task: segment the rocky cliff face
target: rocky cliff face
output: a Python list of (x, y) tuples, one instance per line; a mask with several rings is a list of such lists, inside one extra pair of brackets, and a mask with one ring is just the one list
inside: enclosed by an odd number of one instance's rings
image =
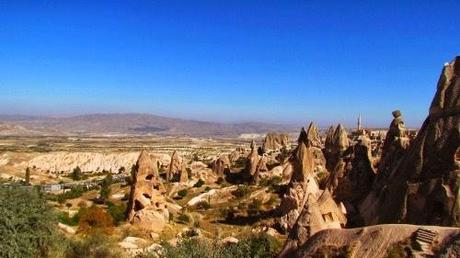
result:
[[(139, 155), (139, 152), (102, 153), (90, 152), (54, 152), (52, 153), (42, 154), (28, 161), (26, 165), (28, 167), (33, 167), (43, 172), (56, 173), (62, 173), (66, 174), (71, 172), (78, 165), (83, 172), (97, 172), (108, 171), (116, 174), (120, 168), (124, 167), (127, 173), (135, 163)], [(170, 156), (165, 154), (157, 154), (153, 155), (160, 164), (168, 164), (170, 161)]]
[(375, 188), (367, 197), (360, 207), (361, 214), (366, 224), (387, 223), (400, 223), (404, 222), (416, 224), (458, 225), (460, 218), (459, 196), (460, 182), (460, 166), (458, 158), (460, 139), (460, 57), (456, 57), (452, 62), (444, 67), (439, 80), (436, 94), (432, 102), (429, 113), (417, 136), (399, 163), (389, 174), (387, 182)]

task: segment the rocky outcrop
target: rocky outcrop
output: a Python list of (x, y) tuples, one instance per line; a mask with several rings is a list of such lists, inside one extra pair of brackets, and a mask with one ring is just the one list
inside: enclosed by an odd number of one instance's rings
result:
[(289, 135), (284, 133), (277, 133), (271, 132), (266, 135), (262, 148), (264, 152), (274, 151), (279, 150), (283, 148), (288, 148), (290, 144), (289, 141)]
[(164, 197), (165, 190), (159, 176), (156, 161), (151, 158), (146, 151), (142, 151), (138, 159), (132, 174), (132, 182), (127, 211), (127, 221), (144, 229), (158, 232), (162, 229), (169, 217), (166, 201)]
[[(439, 257), (439, 255), (433, 256), (425, 256), (422, 251), (413, 249), (411, 244), (417, 231), (424, 229), (436, 233), (437, 237), (437, 241), (429, 248), (438, 250), (446, 246), (452, 246), (451, 241), (452, 236), (458, 236), (460, 232), (458, 228), (423, 226), (399, 224), (386, 224), (359, 228), (345, 229), (326, 229), (319, 232), (306, 241), (297, 241), (288, 239), (284, 248), (278, 257), (283, 258), (332, 257), (369, 257), (382, 258), (387, 257), (391, 250), (399, 249), (404, 251), (401, 257)], [(448, 256), (452, 258), (458, 256)]]
[(212, 165), (212, 169), (218, 178), (224, 178), (225, 172), (225, 171), (229, 171), (230, 167), (230, 163), (229, 159), (227, 155), (221, 155), (220, 157), (213, 161)]
[(387, 223), (402, 223), (448, 225), (457, 225), (460, 220), (460, 207), (459, 203), (460, 191), (460, 167), (457, 158), (460, 142), (460, 57), (456, 57), (453, 62), (445, 65), (439, 80), (436, 94), (432, 102), (428, 116), (415, 139), (397, 166), (392, 170), (386, 183), (372, 191), (361, 205), (360, 209), (361, 215), (366, 224)]
[(300, 214), (300, 213), (310, 193), (315, 195), (319, 192), (319, 188), (314, 176), (314, 156), (310, 148), (305, 145), (306, 133), (303, 128), (298, 141), (298, 145), (291, 158), (291, 162), (293, 166), (293, 170), (289, 184), (287, 193), (283, 197), (279, 208), (278, 209), (280, 217), (279, 222), (281, 228), (287, 232), (291, 230)]
[(74, 168), (79, 167), (84, 172), (92, 173), (97, 172), (108, 171), (114, 173), (118, 173), (119, 169), (124, 167), (127, 172), (134, 165), (139, 154), (139, 152), (122, 153), (103, 153), (81, 152), (54, 152), (37, 156), (29, 161), (27, 164), (28, 167), (33, 167), (40, 171), (52, 173), (65, 173), (63, 174), (71, 173)]
[(306, 242), (310, 238), (318, 232), (327, 229), (335, 228), (338, 229), (342, 228), (346, 223), (346, 219), (344, 211), (341, 205), (337, 205), (328, 190), (324, 190), (318, 195), (310, 194), (307, 198), (302, 211), (293, 228), (290, 232), (284, 249), (280, 257), (290, 257), (291, 252), (299, 246)]
[(248, 178), (251, 178), (251, 181), (256, 182), (258, 181), (258, 166), (260, 158), (258, 154), (257, 147), (255, 141), (251, 141), (251, 149), (250, 153), (247, 158), (248, 161), (245, 170), (247, 174), (248, 172)]
[(347, 165), (351, 159), (344, 157), (350, 154), (351, 150), (349, 150), (350, 143), (348, 137), (347, 133), (343, 126), (340, 123), (336, 128), (332, 134), (328, 133), (326, 140), (326, 146), (324, 151), (326, 159), (326, 167), (330, 174), (328, 180), (327, 187), (333, 194), (336, 189), (345, 175), (346, 175)]
[(348, 148), (350, 144), (347, 133), (344, 127), (340, 123), (335, 129), (333, 134), (326, 137), (325, 147), (326, 167), (328, 171), (334, 171), (334, 169), (338, 164), (343, 154)]
[(307, 147), (315, 147), (321, 149), (322, 149), (323, 146), (322, 145), (321, 139), (318, 128), (313, 122), (311, 122), (305, 134), (306, 139), (305, 139)]
[(348, 204), (347, 207), (353, 206), (350, 210), (355, 211), (358, 204), (365, 198), (370, 191), (376, 175), (372, 160), (371, 151), (371, 144), (370, 139), (364, 135), (358, 138), (358, 142), (347, 151), (350, 155), (346, 155), (342, 162), (346, 165), (345, 166), (337, 169), (342, 175), (339, 179), (334, 195), (336, 200)]
[(174, 182), (178, 181), (182, 183), (186, 183), (188, 180), (188, 173), (185, 165), (186, 163), (184, 159), (175, 151), (174, 151), (171, 157), (171, 161), (168, 169), (167, 176), (167, 181), (170, 182)]
[(384, 182), (391, 172), (396, 166), (404, 155), (409, 145), (409, 140), (402, 116), (400, 110), (396, 110), (392, 112), (394, 118), (391, 123), (386, 135), (385, 140), (382, 147), (382, 152), (380, 160), (379, 169), (379, 181)]

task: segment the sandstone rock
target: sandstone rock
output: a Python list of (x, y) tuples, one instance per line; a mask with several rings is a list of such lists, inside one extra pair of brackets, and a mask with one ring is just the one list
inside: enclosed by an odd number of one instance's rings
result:
[(178, 181), (182, 183), (186, 183), (188, 180), (188, 173), (185, 165), (186, 163), (182, 157), (176, 152), (178, 151), (174, 151), (171, 157), (171, 159), (170, 164), (168, 169), (167, 178), (168, 182)]
[(248, 178), (251, 178), (251, 181), (256, 182), (259, 180), (258, 170), (258, 166), (260, 158), (258, 154), (256, 143), (253, 140), (251, 143), (251, 151), (248, 157), (247, 156), (248, 161), (247, 165), (245, 169), (246, 173), (248, 173)]
[(166, 201), (163, 195), (165, 192), (163, 185), (159, 178), (157, 164), (147, 153), (146, 151), (142, 151), (139, 157), (133, 172), (133, 181), (130, 194), (127, 211), (127, 221), (132, 224), (136, 224), (147, 230), (158, 232), (162, 229), (169, 217), (169, 213), (166, 205)]
[(288, 232), (291, 230), (300, 213), (309, 194), (315, 194), (319, 192), (319, 188), (315, 179), (314, 178), (314, 157), (311, 148), (307, 147), (304, 141), (306, 138), (306, 134), (304, 129), (302, 129), (299, 139), (298, 145), (291, 160), (293, 167), (293, 172), (288, 187), (289, 187), (287, 192), (282, 199), (278, 211), (280, 216), (279, 223), (282, 229)]
[(65, 233), (73, 235), (76, 234), (76, 230), (70, 226), (66, 225), (62, 223), (58, 223), (58, 228), (64, 232)]
[(127, 172), (136, 161), (139, 154), (138, 152), (120, 153), (103, 153), (81, 152), (51, 152), (53, 153), (42, 154), (34, 158), (27, 163), (27, 167), (34, 167), (38, 170), (43, 172), (58, 173), (62, 172), (65, 174), (72, 172), (73, 169), (79, 166), (82, 172), (97, 172), (108, 171), (114, 173), (118, 173), (119, 169), (124, 167)]
[(402, 116), (400, 110), (396, 110), (392, 112), (394, 118), (390, 125), (383, 144), (379, 167), (379, 176), (378, 180), (382, 183), (389, 177), (391, 172), (396, 166), (404, 155), (409, 145), (409, 140)]
[(350, 145), (347, 133), (344, 127), (340, 123), (334, 131), (334, 133), (326, 139), (325, 153), (326, 159), (326, 167), (328, 171), (333, 171), (339, 162), (342, 157), (343, 153), (347, 150)]
[(456, 57), (454, 61), (444, 67), (438, 83), (436, 94), (432, 102), (428, 116), (415, 139), (397, 166), (393, 169), (386, 183), (372, 191), (361, 205), (360, 212), (366, 224), (385, 223), (400, 223), (404, 222), (416, 224), (455, 225), (460, 221), (460, 206), (458, 202), (460, 195), (460, 170), (458, 160), (456, 160), (460, 144), (460, 57)]
[[(306, 241), (299, 241), (288, 239), (282, 251), (278, 257), (283, 258), (330, 257), (370, 257), (381, 258), (388, 257), (388, 252), (398, 244), (410, 241), (415, 232), (421, 228), (420, 226), (403, 224), (391, 224), (387, 225), (379, 225), (359, 228), (343, 229), (326, 229), (321, 231), (314, 235)], [(422, 226), (438, 234), (438, 242), (442, 245), (450, 240), (454, 236), (460, 233), (459, 228), (437, 227), (430, 227)], [(424, 255), (414, 255), (414, 257), (427, 257)], [(441, 257), (437, 255), (432, 257)]]
[(217, 176), (219, 178), (224, 178), (225, 172), (227, 169), (229, 172), (230, 167), (230, 163), (229, 159), (227, 155), (220, 155), (218, 159), (213, 162), (212, 167), (214, 172)]
[(356, 206), (370, 191), (376, 175), (375, 171), (372, 164), (371, 147), (370, 139), (364, 135), (359, 137), (358, 141), (350, 150), (350, 156), (346, 160), (340, 161), (340, 166), (346, 166), (342, 168), (336, 168), (336, 172), (343, 173), (339, 179), (334, 195), (337, 201), (341, 201), (349, 203)]
[(224, 245), (232, 244), (236, 244), (240, 241), (236, 238), (230, 236), (220, 240), (219, 243), (219, 244)]
[(284, 133), (276, 133), (272, 132), (267, 134), (264, 140), (263, 147), (262, 145), (263, 152), (266, 152), (279, 150), (283, 148), (288, 148), (290, 144), (289, 141), (289, 135)]
[(137, 249), (141, 247), (141, 246), (145, 246), (147, 243), (147, 241), (141, 238), (135, 237), (131, 237), (129, 236), (125, 238), (120, 242), (118, 244), (121, 248), (126, 249)]

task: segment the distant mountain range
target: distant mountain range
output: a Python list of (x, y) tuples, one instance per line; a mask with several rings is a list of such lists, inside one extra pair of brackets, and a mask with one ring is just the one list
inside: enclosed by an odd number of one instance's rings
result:
[(210, 136), (233, 137), (242, 134), (262, 134), (270, 131), (289, 132), (295, 132), (299, 130), (298, 126), (252, 122), (240, 123), (226, 123), (208, 122), (165, 117), (149, 114), (127, 113), (125, 114), (93, 114), (64, 117), (27, 116), (23, 115), (0, 115), (0, 135), (145, 135), (198, 136), (205, 137)]

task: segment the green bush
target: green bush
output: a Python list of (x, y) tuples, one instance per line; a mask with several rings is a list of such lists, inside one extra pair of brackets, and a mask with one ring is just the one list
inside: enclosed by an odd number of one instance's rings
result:
[(235, 197), (240, 198), (244, 197), (245, 196), (250, 193), (250, 187), (246, 185), (238, 185), (238, 188), (234, 191), (232, 193)]
[(58, 214), (58, 221), (61, 223), (71, 226), (76, 226), (78, 223), (79, 214), (78, 213), (71, 217), (70, 218), (69, 213), (65, 212), (61, 212), (59, 213)]
[(127, 208), (126, 204), (117, 205), (112, 203), (113, 202), (107, 202), (108, 212), (112, 217), (115, 225), (119, 225), (123, 220), (124, 222), (125, 214)]
[(83, 175), (83, 174), (80, 168), (79, 167), (78, 165), (76, 168), (74, 168), (70, 175), (70, 176), (72, 179), (77, 181), (82, 179)]
[(204, 185), (205, 182), (201, 179), (199, 179), (193, 186), (193, 187), (198, 188)]
[(37, 189), (26, 189), (17, 187), (11, 188), (0, 187), (0, 257), (49, 257), (50, 248), (53, 244), (53, 237), (55, 233), (56, 218), (41, 192)]
[(181, 214), (177, 217), (177, 221), (180, 223), (184, 224), (188, 224), (189, 223), (191, 219), (189, 215), (185, 213), (184, 213), (182, 214)]
[(200, 202), (196, 204), (197, 209), (203, 210), (207, 210), (211, 208), (211, 204), (210, 206), (209, 202), (205, 201), (200, 201)]
[(188, 194), (188, 190), (187, 189), (183, 189), (183, 190), (178, 191), (178, 195), (182, 198), (183, 198)]

